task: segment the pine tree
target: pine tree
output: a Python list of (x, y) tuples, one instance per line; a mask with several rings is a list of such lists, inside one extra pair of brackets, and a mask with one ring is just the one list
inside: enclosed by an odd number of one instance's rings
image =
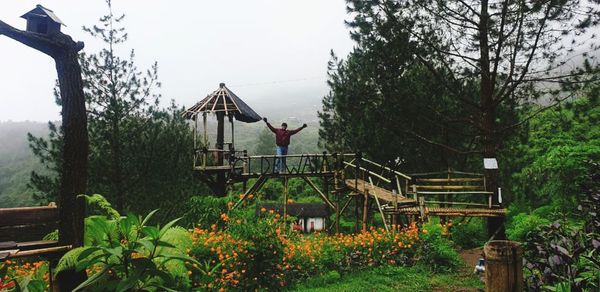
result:
[[(157, 78), (158, 68), (156, 62), (149, 70), (141, 71), (135, 64), (135, 55), (132, 49), (126, 58), (120, 58), (117, 47), (127, 41), (127, 33), (121, 25), (125, 15), (114, 16), (111, 1), (107, 0), (109, 13), (101, 18), (98, 25), (91, 27), (84, 27), (84, 31), (101, 40), (107, 46), (96, 53), (86, 53), (81, 56), (82, 71), (88, 112), (90, 146), (89, 175), (89, 192), (104, 194), (122, 212), (130, 211), (143, 212), (162, 206), (165, 212), (176, 212), (185, 201), (184, 197), (199, 191), (198, 186), (192, 181), (191, 164), (192, 134), (187, 123), (181, 114), (182, 110), (173, 103), (166, 109), (159, 108), (161, 96), (158, 92), (161, 85)], [(30, 144), (33, 151), (47, 167), (52, 170), (59, 167), (62, 141), (61, 128), (50, 123), (51, 134), (49, 140), (30, 136)], [(55, 196), (55, 181), (57, 176), (44, 176), (33, 172), (30, 184), (41, 193), (41, 197), (51, 201)], [(167, 195), (170, 200), (163, 200)]]

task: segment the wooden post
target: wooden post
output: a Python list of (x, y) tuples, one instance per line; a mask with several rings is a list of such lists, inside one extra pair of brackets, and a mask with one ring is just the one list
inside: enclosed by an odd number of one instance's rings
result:
[(336, 197), (336, 220), (335, 222), (336, 234), (339, 234), (340, 230), (339, 231), (340, 219), (341, 213), (339, 203), (341, 199), (341, 192), (340, 181), (342, 177), (341, 176), (341, 164), (339, 160), (337, 153), (333, 153), (334, 169), (333, 167), (334, 173), (334, 193)]
[(286, 177), (283, 178), (284, 182), (284, 200), (283, 217), (283, 221), (285, 226), (287, 226), (287, 216), (288, 210), (287, 205), (288, 207), (288, 178)]
[(231, 126), (231, 145), (232, 149), (235, 149), (234, 142), (234, 125), (233, 114), (228, 115)]
[(368, 210), (368, 202), (369, 190), (366, 189), (366, 184), (365, 187), (365, 191), (363, 205), (363, 212), (362, 225), (362, 229), (363, 231), (367, 231)]
[(358, 193), (355, 193), (354, 198), (355, 208), (354, 212), (355, 218), (355, 223), (354, 230), (355, 228), (355, 233), (358, 233), (359, 231), (359, 220), (360, 212), (359, 214), (360, 198), (361, 198)]
[[(205, 112), (203, 112), (203, 131), (204, 129), (203, 138), (203, 147), (206, 149), (210, 148), (208, 144), (207, 129), (207, 113)], [(203, 168), (207, 168), (206, 167), (208, 156), (209, 155), (205, 152), (203, 152)]]
[[(225, 112), (217, 112), (217, 143), (216, 141), (218, 151), (216, 165), (219, 166), (224, 166), (224, 155), (223, 151), (224, 147), (224, 124)], [(226, 196), (226, 187), (225, 172), (220, 170), (217, 174), (216, 182), (214, 191), (216, 196), (221, 197)]]
[(523, 249), (518, 242), (502, 240), (496, 240), (487, 242), (484, 247), (485, 265), (485, 291), (489, 292), (512, 291), (523, 291), (523, 274), (522, 261)]

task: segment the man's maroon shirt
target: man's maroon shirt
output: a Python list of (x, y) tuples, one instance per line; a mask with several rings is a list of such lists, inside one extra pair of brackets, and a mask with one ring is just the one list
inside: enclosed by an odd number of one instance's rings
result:
[(299, 128), (294, 130), (289, 130), (281, 128), (275, 128), (269, 123), (267, 123), (267, 125), (272, 132), (276, 134), (276, 145), (279, 146), (288, 146), (290, 143), (290, 136), (291, 136), (297, 133), (301, 130), (302, 130), (302, 127)]

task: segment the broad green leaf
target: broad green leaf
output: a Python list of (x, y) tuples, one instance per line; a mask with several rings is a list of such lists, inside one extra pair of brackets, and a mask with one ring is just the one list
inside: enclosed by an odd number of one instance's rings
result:
[(91, 285), (96, 283), (105, 273), (113, 267), (113, 265), (105, 265), (102, 270), (95, 274), (94, 274), (74, 289), (73, 292), (79, 291)]

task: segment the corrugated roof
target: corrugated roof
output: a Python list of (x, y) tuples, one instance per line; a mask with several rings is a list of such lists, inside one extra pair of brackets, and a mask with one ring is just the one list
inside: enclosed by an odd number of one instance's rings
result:
[(62, 25), (66, 25), (53, 13), (53, 11), (38, 4), (34, 9), (28, 12), (21, 16), (21, 17), (26, 19), (30, 16), (39, 17), (48, 17), (53, 21)]
[(206, 112), (225, 112), (226, 115), (233, 114), (236, 120), (248, 123), (258, 122), (262, 119), (258, 114), (222, 83), (218, 89), (185, 111), (184, 116), (189, 119), (191, 119), (200, 114)]
[[(296, 217), (326, 217), (328, 214), (327, 205), (320, 203), (291, 203), (287, 206), (288, 215)], [(257, 214), (260, 214), (260, 209), (264, 207), (265, 209), (269, 210), (273, 210), (279, 214), (283, 215), (283, 204), (269, 203), (264, 204), (257, 204), (256, 210)]]

